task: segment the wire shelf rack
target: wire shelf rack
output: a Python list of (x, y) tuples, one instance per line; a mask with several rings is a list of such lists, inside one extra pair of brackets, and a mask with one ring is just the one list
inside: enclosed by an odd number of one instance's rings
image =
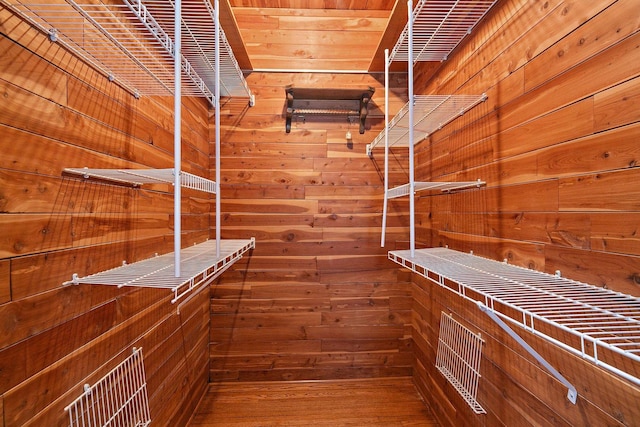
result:
[[(417, 144), (429, 135), (462, 115), (488, 98), (485, 93), (480, 95), (414, 95), (413, 121), (414, 127), (413, 144)], [(411, 144), (409, 130), (409, 103), (406, 103), (388, 124), (388, 147), (407, 147)], [(367, 147), (367, 153), (371, 155), (372, 150), (380, 144), (385, 145), (385, 132), (383, 129)]]
[(457, 321), (449, 314), (442, 312), (441, 317), (435, 366), (454, 387), (476, 414), (485, 414), (486, 412), (477, 400), (477, 393), (480, 374), (480, 365), (482, 357), (482, 347), (483, 341), (480, 334), (476, 334)]
[(519, 267), (444, 248), (416, 249), (413, 258), (410, 250), (390, 251), (388, 255), (389, 259), (428, 279), (466, 299), (479, 303), (480, 307), (490, 310), (505, 320), (640, 386), (640, 298), (612, 291), (565, 278)]
[(207, 282), (214, 279), (242, 257), (244, 253), (255, 247), (255, 240), (233, 239), (220, 240), (220, 253), (217, 254), (216, 242), (211, 240), (181, 250), (181, 273), (179, 277), (174, 276), (174, 254), (170, 253), (154, 257), (83, 277), (79, 277), (74, 274), (72, 280), (64, 283), (64, 285), (77, 284), (110, 285), (120, 287), (130, 286), (172, 290), (174, 294), (172, 304), (194, 289)]
[[(419, 0), (419, 3), (415, 6), (412, 17), (414, 30), (413, 35), (413, 62), (426, 61), (444, 61), (466, 35), (470, 33), (473, 28), (497, 0)], [(408, 40), (410, 36), (407, 23), (390, 55), (390, 60), (403, 61), (408, 61), (409, 44)]]
[[(429, 134), (443, 126), (487, 98), (485, 94), (481, 95), (415, 95), (414, 90), (414, 64), (421, 61), (443, 61), (498, 0), (418, 0), (416, 4), (411, 0), (407, 0), (407, 23), (392, 51), (385, 50), (385, 128), (365, 149), (370, 157), (374, 148), (379, 145), (384, 145), (384, 196), (381, 241), (381, 246), (385, 247), (386, 221), (389, 199), (409, 194), (410, 235), (409, 240), (412, 254), (415, 250), (415, 201), (413, 197), (417, 184), (426, 188), (426, 182), (416, 182), (414, 167), (414, 145), (425, 139)], [(389, 113), (389, 66), (395, 60), (408, 62), (408, 89), (409, 99), (406, 105), (391, 119)], [(409, 184), (389, 190), (389, 149), (394, 146), (407, 146), (409, 153)], [(470, 188), (464, 182), (462, 188)]]
[[(160, 169), (100, 169), (78, 168), (65, 168), (62, 173), (74, 175), (86, 179), (96, 179), (134, 186), (140, 186), (146, 184), (174, 184), (175, 172), (174, 168)], [(182, 171), (180, 173), (180, 182), (182, 187), (193, 189), (213, 194), (216, 194), (217, 188), (216, 182)]]
[[(442, 192), (450, 192), (470, 188), (479, 187), (486, 184), (484, 181), (479, 180), (475, 181), (444, 182), (438, 182), (434, 181), (430, 182), (421, 182), (423, 181), (414, 182), (414, 191), (438, 190)], [(403, 184), (403, 185), (389, 189), (387, 193), (389, 199), (401, 197), (411, 194), (411, 188), (410, 184)]]
[[(50, 34), (50, 39), (63, 44), (110, 79), (116, 81), (132, 93), (139, 95), (172, 95), (174, 86), (174, 0), (124, 0), (118, 3), (96, 0), (85, 0), (81, 3), (73, 0), (54, 0), (34, 2), (26, 0), (1, 0), (43, 31)], [(182, 0), (182, 94), (186, 96), (206, 97), (213, 104), (216, 83), (214, 57), (215, 38), (213, 34), (215, 26), (215, 12), (210, 0)], [(220, 90), (222, 96), (253, 97), (224, 34), (220, 27)]]
[(85, 384), (83, 394), (64, 409), (69, 413), (70, 427), (87, 427), (130, 426), (143, 427), (149, 425), (151, 421), (148, 400), (147, 386), (144, 368), (142, 348), (133, 348), (132, 354), (92, 386)]

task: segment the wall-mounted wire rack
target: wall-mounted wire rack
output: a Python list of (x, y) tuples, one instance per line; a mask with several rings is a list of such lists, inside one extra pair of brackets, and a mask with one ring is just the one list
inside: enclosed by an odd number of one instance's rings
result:
[(410, 184), (404, 184), (387, 190), (387, 198), (389, 199), (406, 196), (410, 195), (414, 192), (430, 190), (438, 190), (445, 193), (468, 188), (479, 187), (485, 184), (485, 182), (480, 180), (475, 181), (467, 181), (445, 182), (415, 182), (412, 190)]
[(63, 284), (79, 284), (110, 285), (120, 287), (143, 287), (159, 289), (168, 289), (174, 293), (173, 304), (192, 291), (216, 278), (242, 257), (244, 253), (255, 247), (255, 240), (231, 239), (225, 239), (220, 242), (220, 250), (217, 250), (215, 240), (207, 241), (181, 250), (181, 273), (179, 277), (174, 275), (173, 253), (165, 254), (83, 277), (73, 276), (72, 280)]
[(147, 427), (151, 422), (146, 379), (143, 359), (142, 348), (133, 348), (133, 353), (93, 385), (85, 384), (83, 394), (65, 408), (69, 415), (69, 427), (97, 427), (126, 426)]
[[(125, 265), (83, 277), (74, 274), (71, 280), (63, 284), (88, 284), (111, 285), (119, 287), (129, 286), (168, 289), (174, 293), (173, 304), (191, 291), (213, 280), (225, 271), (246, 252), (255, 247), (255, 239), (220, 240), (218, 229), (216, 241), (208, 241), (180, 250), (178, 256), (173, 252)], [(63, 173), (83, 179), (104, 181), (137, 187), (150, 184), (176, 184), (175, 169), (109, 169), (65, 168)], [(217, 186), (215, 182), (198, 176), (181, 171), (178, 178), (181, 187), (197, 190), (217, 195)], [(178, 262), (180, 267), (175, 269)]]
[[(482, 310), (519, 327), (634, 383), (640, 386), (640, 298), (635, 297), (561, 277), (524, 268), (444, 248), (417, 249), (412, 256), (409, 250), (389, 251), (389, 259), (454, 293), (479, 305)], [(577, 391), (549, 365), (542, 363), (551, 373), (569, 388), (569, 399), (575, 403)]]
[[(138, 187), (147, 184), (169, 184), (173, 185), (175, 182), (175, 169), (171, 168), (163, 169), (100, 169), (78, 168), (65, 168), (62, 173), (73, 175), (87, 179), (94, 179), (113, 182)], [(217, 187), (215, 182), (205, 178), (182, 171), (179, 172), (179, 180), (181, 187), (193, 189), (213, 194), (217, 193)]]
[[(220, 235), (220, 149), (220, 96), (249, 97), (252, 106), (254, 99), (219, 23), (219, 0), (85, 0), (81, 3), (75, 0), (0, 0), (3, 4), (35, 27), (48, 34), (51, 41), (64, 44), (72, 53), (136, 95), (174, 95), (174, 168), (160, 169), (105, 169), (65, 168), (63, 174), (138, 187), (147, 184), (172, 184), (174, 189), (174, 252), (85, 277), (74, 274), (73, 279), (65, 284), (96, 284), (168, 288), (174, 292), (174, 302), (193, 289), (214, 279), (256, 244), (254, 239), (221, 242)], [(215, 109), (215, 181), (181, 171), (181, 96), (205, 97)], [(215, 245), (209, 241), (184, 250), (181, 245), (181, 191), (183, 187), (215, 194), (216, 214)]]
[[(49, 33), (51, 40), (62, 43), (85, 61), (136, 95), (171, 95), (174, 91), (174, 69), (175, 42), (174, 20), (175, 0), (124, 0), (120, 2), (93, 0), (52, 0), (46, 1), (12, 0), (1, 0), (43, 31)], [(220, 81), (216, 82), (215, 45), (216, 10), (209, 0), (182, 0), (182, 39), (181, 54), (183, 95), (207, 98), (214, 105), (215, 86), (219, 83), (221, 96), (240, 97), (249, 97), (253, 104), (253, 96), (246, 82), (224, 33), (220, 27)]]
[[(410, 251), (415, 252), (415, 205), (414, 194), (418, 191), (435, 190), (448, 192), (485, 185), (484, 181), (459, 182), (415, 181), (414, 174), (414, 146), (432, 133), (487, 99), (486, 94), (476, 95), (453, 94), (449, 95), (414, 95), (414, 78), (413, 65), (419, 61), (445, 61), (448, 56), (494, 4), (497, 0), (419, 0), (413, 9), (413, 0), (407, 0), (407, 23), (391, 53), (385, 49), (385, 128), (366, 148), (368, 156), (373, 156), (373, 149), (379, 145), (384, 145), (384, 195), (381, 240), (381, 246), (385, 246), (386, 223), (388, 199), (409, 195), (410, 233)], [(408, 88), (409, 100), (393, 119), (389, 120), (389, 65), (395, 60), (408, 62)], [(409, 183), (390, 189), (388, 172), (389, 164), (389, 149), (394, 146), (409, 147)]]
[(449, 314), (441, 311), (440, 325), (435, 365), (438, 370), (456, 390), (476, 414), (485, 414), (486, 412), (477, 399), (477, 393), (480, 376), (480, 366), (482, 358), (482, 346), (484, 342), (480, 334), (475, 333), (456, 320)]
[(387, 124), (388, 132), (381, 131), (371, 143), (367, 145), (367, 154), (371, 155), (373, 149), (386, 142), (389, 147), (408, 147), (411, 143), (416, 144), (431, 134), (487, 99), (486, 93), (481, 95), (414, 95), (413, 108), (413, 141), (409, 137), (409, 115), (410, 106), (408, 102), (403, 106)]
[[(413, 63), (424, 61), (444, 61), (466, 35), (468, 35), (479, 21), (493, 5), (497, 0), (419, 0), (414, 9), (411, 17), (413, 30), (406, 25), (391, 53), (390, 59), (398, 61), (409, 61)], [(410, 60), (409, 51), (410, 39), (413, 46)]]

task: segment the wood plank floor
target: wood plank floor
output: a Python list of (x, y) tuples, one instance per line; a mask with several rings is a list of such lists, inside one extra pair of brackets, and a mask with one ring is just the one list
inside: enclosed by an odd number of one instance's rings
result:
[(327, 381), (227, 383), (210, 385), (189, 426), (194, 427), (233, 426), (333, 426), (434, 426), (438, 425), (429, 409), (420, 398), (411, 378), (400, 378)]

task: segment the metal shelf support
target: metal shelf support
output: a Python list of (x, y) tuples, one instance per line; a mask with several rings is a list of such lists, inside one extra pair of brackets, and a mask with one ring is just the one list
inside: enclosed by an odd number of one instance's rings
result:
[[(475, 303), (492, 319), (515, 325), (557, 346), (629, 381), (636, 385), (640, 384), (640, 298), (575, 281), (557, 275), (552, 275), (444, 248), (416, 249), (414, 256), (407, 250), (389, 252), (387, 258), (467, 300)], [(522, 345), (560, 381), (569, 389), (568, 397), (572, 402), (577, 393), (574, 387), (546, 362), (539, 359), (523, 340), (513, 337)]]
[(501, 328), (508, 334), (522, 347), (530, 354), (554, 376), (560, 382), (567, 387), (568, 391), (567, 398), (571, 403), (576, 404), (578, 394), (576, 388), (556, 369), (534, 349), (525, 341), (510, 327), (493, 311), (480, 302), (477, 302), (479, 309), (488, 316)]
[[(414, 145), (423, 140), (432, 133), (487, 99), (486, 94), (476, 95), (415, 95), (414, 90), (414, 64), (419, 61), (442, 60), (452, 51), (486, 13), (496, 0), (456, 0), (428, 0), (420, 0), (413, 10), (413, 0), (407, 0), (407, 23), (391, 54), (385, 49), (385, 128), (366, 148), (367, 154), (371, 157), (374, 148), (384, 142), (384, 195), (381, 240), (381, 247), (385, 246), (387, 207), (388, 199), (409, 195), (410, 233), (410, 249), (413, 254), (415, 250), (415, 205), (414, 194), (418, 191), (430, 189), (439, 189), (447, 192), (486, 184), (479, 180), (479, 184), (466, 182), (457, 183), (449, 182), (416, 182), (414, 174)], [(388, 107), (389, 79), (389, 66), (394, 59), (408, 61), (408, 91), (409, 99), (406, 105), (390, 120)], [(388, 175), (388, 163), (389, 149), (393, 146), (409, 147), (409, 183), (389, 190)]]

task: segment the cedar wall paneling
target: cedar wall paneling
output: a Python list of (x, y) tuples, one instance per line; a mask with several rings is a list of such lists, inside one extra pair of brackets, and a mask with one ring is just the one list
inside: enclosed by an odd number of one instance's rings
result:
[[(386, 258), (386, 249), (380, 247), (380, 235), (382, 200), (381, 157), (370, 160), (364, 148), (382, 128), (384, 88), (380, 75), (343, 75), (321, 74), (252, 73), (247, 79), (256, 96), (256, 105), (251, 108), (231, 103), (223, 105), (221, 137), (222, 233), (224, 238), (256, 238), (256, 247), (249, 259), (238, 263), (212, 288), (211, 355), (210, 376), (211, 380), (300, 380), (410, 375), (412, 362), (411, 337), (411, 288), (408, 274), (398, 271)], [(285, 133), (285, 86), (291, 84), (300, 87), (324, 87), (347, 88), (373, 86), (376, 90), (370, 108), (369, 129), (361, 136), (355, 124), (349, 126), (354, 140), (348, 143), (344, 137), (349, 125), (346, 117), (311, 117), (293, 122), (291, 133)], [(402, 239), (406, 229), (405, 201), (393, 205), (389, 221), (390, 240)], [(406, 99), (406, 79), (403, 74), (394, 76), (395, 87), (390, 95), (393, 108), (400, 108)], [(396, 170), (395, 175), (406, 176), (406, 171)]]
[[(416, 93), (488, 93), (489, 100), (416, 146), (416, 180), (486, 180), (488, 186), (451, 195), (420, 195), (417, 204), (418, 239), (421, 245), (448, 247), (550, 273), (560, 270), (564, 276), (640, 297), (640, 242), (637, 231), (640, 218), (640, 107), (640, 25), (637, 0), (599, 1), (550, 1), (546, 2), (502, 0), (460, 49), (427, 81), (418, 77)], [(638, 425), (640, 388), (522, 331), (521, 335), (578, 388), (578, 403), (574, 406), (566, 400), (566, 390), (475, 306), (419, 277), (413, 276), (413, 310), (414, 380), (444, 425)], [(440, 312), (446, 310), (485, 339), (478, 398), (488, 414), (476, 416), (434, 367)], [(629, 362), (628, 369), (638, 374), (640, 368)]]
[[(172, 250), (173, 192), (165, 186), (144, 190), (78, 181), (61, 175), (63, 167), (173, 167), (173, 98), (138, 100), (9, 12), (0, 7), (0, 189), (0, 418), (3, 426), (61, 426), (69, 424), (64, 407), (82, 393), (84, 383), (93, 383), (132, 352), (132, 347), (143, 347), (152, 418), (157, 425), (184, 425), (206, 387), (208, 372), (209, 301), (206, 291), (183, 306), (178, 316), (168, 291), (124, 289), (96, 286), (61, 286), (74, 272), (83, 275)], [(209, 176), (208, 106), (199, 100), (183, 100), (184, 170)], [(183, 238), (186, 245), (209, 237), (209, 199), (201, 194), (187, 191), (184, 200)]]

